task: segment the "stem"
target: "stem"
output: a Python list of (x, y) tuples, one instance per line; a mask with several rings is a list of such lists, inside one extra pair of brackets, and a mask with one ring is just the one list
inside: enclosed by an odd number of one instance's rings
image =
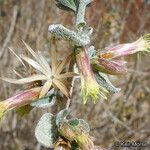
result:
[[(67, 99), (66, 108), (67, 109), (69, 109), (71, 102), (71, 101), (73, 90), (74, 85), (75, 77), (73, 77), (69, 79), (70, 84), (71, 82), (70, 93), (70, 98)], [(68, 70), (71, 72), (73, 72), (75, 63), (75, 59), (74, 61), (73, 59), (71, 63), (70, 61), (70, 65)]]
[[(72, 97), (73, 89), (74, 85), (75, 77), (73, 77), (72, 80), (70, 91), (70, 97)], [(71, 98), (68, 98), (66, 105), (66, 109), (69, 109), (71, 102)]]

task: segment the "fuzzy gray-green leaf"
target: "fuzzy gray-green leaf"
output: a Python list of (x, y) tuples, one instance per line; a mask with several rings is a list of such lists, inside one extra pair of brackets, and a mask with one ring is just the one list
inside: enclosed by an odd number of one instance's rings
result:
[(57, 127), (55, 122), (55, 118), (51, 113), (47, 113), (43, 115), (39, 121), (35, 129), (35, 135), (37, 139), (38, 142), (42, 145), (48, 148), (52, 148), (54, 144), (58, 139), (58, 134)]
[(68, 40), (72, 42), (76, 45), (80, 46), (84, 46), (90, 43), (90, 38), (89, 36), (85, 34), (81, 34), (80, 32), (80, 34), (72, 30), (70, 30), (62, 25), (60, 24), (53, 24), (48, 26), (50, 27), (48, 28), (49, 32), (55, 35), (56, 37), (61, 38)]
[(75, 127), (79, 125), (79, 119), (75, 118), (68, 120), (69, 125), (72, 125), (70, 126)]
[(79, 119), (79, 125), (83, 127), (87, 132), (90, 132), (90, 128), (88, 123), (84, 120), (83, 119)]
[(47, 96), (36, 101), (31, 103), (30, 105), (34, 107), (41, 108), (45, 108), (53, 106), (56, 100), (56, 96), (53, 94), (54, 95)]
[(116, 88), (109, 80), (107, 76), (108, 75), (106, 75), (103, 73), (99, 72), (95, 72), (95, 76), (96, 80), (100, 85), (101, 86), (108, 90), (108, 91), (112, 93), (116, 93), (120, 91), (121, 89), (120, 88)]
[(57, 2), (57, 5), (60, 9), (62, 6), (63, 9), (67, 9), (68, 8), (74, 11), (75, 13), (77, 9), (77, 1), (75, 0), (57, 0), (58, 4)]
[(56, 118), (56, 125), (58, 125), (65, 120), (67, 116), (69, 113), (70, 112), (66, 109), (61, 110), (57, 115)]

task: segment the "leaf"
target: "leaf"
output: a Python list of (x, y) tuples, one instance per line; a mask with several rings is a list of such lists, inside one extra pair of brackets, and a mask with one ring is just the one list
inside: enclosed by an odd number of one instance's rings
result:
[(7, 48), (15, 55), (13, 56), (17, 56), (15, 57), (20, 61), (22, 65), (26, 68), (26, 66), (22, 60), (15, 52), (12, 48)]
[(4, 78), (0, 78), (2, 80), (10, 83), (17, 84), (23, 84), (32, 82), (40, 80), (46, 80), (46, 79), (45, 75), (32, 75), (32, 76), (25, 78), (18, 79)]
[(79, 125), (79, 119), (75, 118), (68, 120), (69, 125), (72, 125), (70, 126), (75, 127)]
[(77, 1), (79, 0), (56, 0), (57, 2), (58, 3), (56, 5), (60, 8), (66, 10), (73, 10), (75, 13), (77, 11), (77, 7), (79, 2)]
[(49, 81), (48, 79), (42, 88), (42, 90), (41, 90), (39, 98), (41, 98), (46, 95), (51, 87), (52, 83), (52, 80), (50, 78)]
[(44, 57), (43, 57), (41, 53), (38, 53), (38, 54), (34, 52), (34, 51), (27, 43), (26, 44), (24, 40), (23, 42), (27, 49), (32, 55), (40, 65), (40, 67), (41, 65), (43, 69), (44, 67), (44, 70), (50, 73), (51, 73), (51, 70), (48, 63)]
[(55, 73), (57, 75), (61, 73), (66, 66), (69, 61), (70, 61), (72, 57), (72, 53), (66, 57), (60, 64), (57, 69)]
[(76, 32), (67, 28), (60, 24), (51, 24), (53, 25), (49, 25), (48, 30), (48, 31), (56, 36), (56, 37), (61, 38), (62, 38), (69, 41), (69, 42), (73, 42), (76, 46), (85, 46), (90, 43), (90, 37), (87, 35), (79, 33)]
[(70, 112), (66, 109), (61, 110), (57, 115), (56, 118), (56, 124), (57, 126), (66, 119), (66, 118), (69, 113)]
[(56, 97), (54, 93), (49, 93), (51, 94), (46, 94), (48, 95), (36, 101), (31, 103), (30, 105), (34, 107), (41, 108), (45, 108), (50, 107), (54, 105), (56, 101)]
[(52, 148), (54, 144), (58, 139), (58, 134), (57, 127), (55, 123), (55, 118), (51, 113), (47, 113), (43, 115), (39, 121), (35, 129), (35, 135), (38, 142), (42, 145), (48, 148)]
[(78, 75), (73, 72), (67, 72), (56, 76), (57, 79), (67, 78), (72, 77)]
[(90, 128), (88, 123), (84, 120), (83, 119), (79, 119), (79, 125), (83, 127), (87, 132), (90, 132)]
[(42, 67), (43, 65), (45, 69), (47, 72), (47, 73), (51, 74), (51, 69), (46, 59), (42, 54), (41, 52), (38, 52), (38, 56), (41, 61), (41, 64), (43, 64)]
[(31, 105), (27, 105), (23, 106), (19, 108), (16, 109), (16, 113), (20, 116), (22, 117), (30, 112), (33, 108)]
[(47, 75), (47, 72), (42, 65), (41, 65), (36, 61), (32, 60), (34, 59), (29, 58), (24, 55), (20, 55), (21, 58), (30, 65), (37, 70), (46, 75)]
[(91, 60), (93, 56), (94, 57), (96, 53), (96, 51), (94, 46), (90, 46), (87, 50), (87, 51), (88, 56)]
[(103, 73), (99, 72), (95, 72), (95, 76), (96, 80), (98, 83), (99, 84), (110, 92), (112, 93), (116, 93), (120, 91), (121, 89), (120, 88), (116, 88), (109, 80), (107, 76)]
[(64, 84), (60, 81), (56, 79), (53, 79), (53, 82), (62, 93), (68, 98), (69, 96), (69, 91), (66, 86), (65, 84)]

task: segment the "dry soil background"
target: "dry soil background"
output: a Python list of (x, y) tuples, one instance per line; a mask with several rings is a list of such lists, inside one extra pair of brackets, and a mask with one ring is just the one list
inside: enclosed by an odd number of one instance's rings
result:
[[(79, 85), (80, 81), (75, 81), (76, 84), (73, 91), (73, 96), (71, 106), (72, 116), (82, 118), (89, 122), (91, 129), (91, 133), (95, 138), (95, 143), (112, 150), (128, 150), (131, 148), (117, 148), (113, 146), (115, 141), (121, 140), (134, 141), (138, 140), (150, 143), (150, 59), (150, 55), (139, 54), (127, 58), (128, 62), (129, 73), (125, 75), (116, 77), (110, 75), (110, 78), (116, 86), (122, 88), (121, 92), (113, 95), (109, 95), (108, 101), (99, 100), (99, 102), (95, 105), (90, 102), (84, 106), (81, 101)], [(56, 8), (54, 0), (0, 0), (0, 76), (10, 76), (15, 78), (12, 69), (14, 68), (18, 68), (22, 69), (16, 58), (9, 52), (8, 47), (12, 47), (16, 53), (23, 53), (25, 49), (20, 39), (24, 40), (36, 50), (41, 50), (44, 54), (48, 56), (50, 44), (49, 43), (48, 25), (54, 23), (61, 23), (68, 27), (73, 28), (74, 20), (72, 13), (65, 12)], [(113, 45), (119, 43), (130, 42), (135, 40), (145, 33), (150, 32), (150, 0), (94, 0), (86, 15), (87, 21), (94, 29), (94, 33), (92, 39), (92, 43), (99, 49), (109, 45)], [(0, 150), (47, 150), (38, 144), (34, 136), (34, 129), (37, 122), (41, 115), (48, 110), (44, 110), (34, 109), (31, 113), (23, 118), (18, 117), (14, 112), (9, 113), (4, 119), (0, 131)], [(7, 98), (20, 89), (19, 86), (14, 85), (0, 81), (0, 99), (3, 100)], [(65, 56), (70, 49), (65, 42), (58, 42), (60, 55)], [(148, 149), (149, 148), (139, 148), (139, 150)]]

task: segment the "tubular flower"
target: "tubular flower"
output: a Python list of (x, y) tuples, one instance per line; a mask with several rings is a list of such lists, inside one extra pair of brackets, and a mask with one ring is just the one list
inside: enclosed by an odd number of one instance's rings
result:
[(94, 67), (95, 68), (100, 71), (104, 73), (105, 73), (113, 75), (118, 75), (123, 74), (127, 72), (126, 67), (125, 68), (126, 61), (114, 59), (112, 60), (101, 58), (97, 58), (95, 59), (96, 58), (92, 59), (92, 64)]
[(46, 95), (51, 87), (52, 86), (56, 87), (57, 88), (67, 97), (69, 97), (69, 91), (66, 86), (67, 83), (66, 78), (73, 77), (75, 74), (72, 72), (70, 72), (62, 73), (67, 64), (71, 59), (72, 55), (71, 54), (64, 59), (63, 61), (59, 61), (57, 60), (57, 56), (55, 51), (51, 52), (51, 68), (48, 63), (41, 53), (40, 52), (36, 53), (24, 42), (25, 45), (28, 50), (32, 55), (34, 59), (29, 58), (23, 55), (19, 56), (18, 57), (30, 65), (34, 68), (37, 73), (38, 71), (38, 73), (26, 78), (16, 79), (4, 78), (0, 78), (3, 80), (12, 83), (16, 84), (20, 84), (31, 83), (37, 81), (45, 81), (40, 94), (39, 97), (40, 98)]
[(122, 57), (136, 53), (141, 51), (150, 52), (150, 34), (147, 34), (145, 35), (136, 41), (132, 43), (122, 44), (115, 46), (105, 48), (105, 50), (99, 52), (98, 56), (92, 59), (92, 63), (94, 67), (95, 68), (102, 72), (114, 75), (122, 74), (127, 72), (125, 66), (126, 62), (122, 60)]
[(109, 59), (114, 58), (122, 57), (136, 53), (142, 51), (150, 52), (150, 34), (147, 34), (145, 35), (136, 41), (132, 43), (122, 44), (115, 46), (111, 47), (107, 47), (106, 50), (107, 51), (104, 51), (100, 52), (99, 56), (101, 57), (99, 58), (104, 58), (108, 59), (109, 57)]
[(29, 104), (35, 100), (37, 100), (41, 91), (42, 88), (40, 87), (35, 87), (37, 88), (33, 88), (29, 90), (24, 91), (4, 101), (0, 102), (0, 119), (2, 118), (5, 113), (6, 112), (12, 109), (23, 106)]
[(99, 85), (95, 79), (93, 71), (91, 66), (90, 61), (87, 54), (86, 49), (83, 49), (80, 48), (76, 49), (76, 56), (77, 64), (79, 69), (81, 80), (81, 91), (83, 99), (84, 105), (87, 101), (88, 97), (92, 97), (94, 101), (95, 102), (98, 98), (99, 95), (103, 97), (104, 99), (108, 99), (107, 98), (104, 94), (103, 92), (107, 92), (105, 93), (109, 92), (104, 88)]

